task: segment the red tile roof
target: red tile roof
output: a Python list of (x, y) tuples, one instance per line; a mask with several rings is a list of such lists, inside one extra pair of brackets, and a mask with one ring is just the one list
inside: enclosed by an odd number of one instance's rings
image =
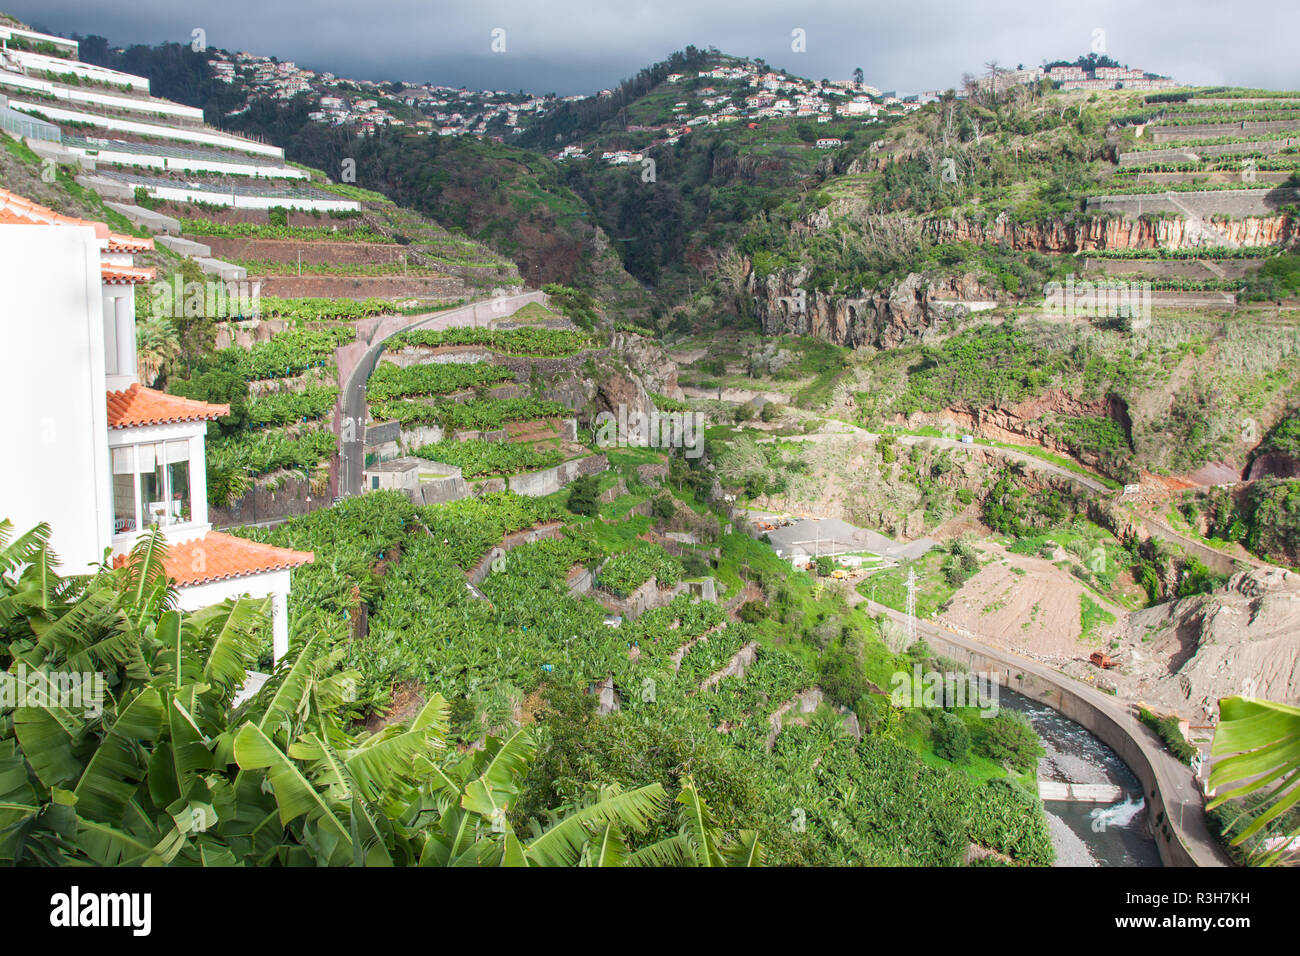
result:
[[(314, 562), (314, 553), (286, 549), (244, 539), (212, 530), (201, 537), (168, 547), (164, 568), (166, 575), (174, 580), (178, 587), (186, 587), (288, 569)], [(127, 554), (114, 557), (114, 567), (122, 567), (128, 559)]]
[(147, 282), (153, 279), (155, 275), (154, 270), (150, 268), (129, 266), (101, 263), (101, 275), (103, 282), (110, 284), (121, 284)]
[(230, 406), (213, 404), (172, 395), (141, 386), (137, 382), (124, 390), (107, 393), (108, 415), (108, 425), (109, 429), (212, 420), (230, 414)]
[(0, 223), (9, 224), (89, 226), (94, 229), (97, 238), (107, 240), (107, 252), (142, 252), (155, 248), (152, 238), (139, 238), (110, 232), (105, 223), (77, 218), (63, 215), (8, 190), (0, 188)]

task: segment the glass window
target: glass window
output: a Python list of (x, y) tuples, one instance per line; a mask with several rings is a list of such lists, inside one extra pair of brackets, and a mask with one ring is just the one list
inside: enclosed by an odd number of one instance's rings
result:
[(161, 443), (140, 444), (137, 450), (141, 493), (142, 519), (146, 527), (167, 524), (167, 502), (164, 481), (163, 461), (158, 453), (162, 447)]
[(136, 505), (135, 450), (133, 446), (112, 449), (112, 487), (114, 518), (113, 532), (117, 534), (135, 532), (138, 528)]
[(169, 501), (169, 517), (173, 523), (183, 523), (191, 520), (189, 441), (170, 441), (166, 443), (166, 472)]
[(192, 521), (192, 509), (189, 452), (191, 443), (186, 439), (116, 448), (112, 450), (113, 466), (114, 533), (128, 533), (154, 526), (164, 527)]

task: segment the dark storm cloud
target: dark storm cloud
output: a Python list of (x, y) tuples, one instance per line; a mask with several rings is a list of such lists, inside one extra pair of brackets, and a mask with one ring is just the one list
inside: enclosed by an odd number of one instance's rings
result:
[[(317, 0), (309, 5), (272, 4), (266, 0), (226, 0), (221, 4), (141, 0), (108, 8), (63, 0), (18, 0), (7, 5), (13, 15), (60, 33), (100, 34), (116, 45), (189, 40), (194, 27), (204, 28), (210, 45), (293, 60), (302, 66), (360, 79), (427, 81), (480, 88), (583, 93), (607, 86), (688, 43), (766, 59), (772, 64), (809, 78), (845, 78), (861, 65), (870, 84), (910, 92), (957, 85), (964, 72), (978, 72), (988, 59), (1010, 66), (1073, 57), (1091, 51), (1097, 38), (1117, 61), (1172, 75), (1183, 82), (1294, 88), (1300, 84), (1293, 43), (1300, 21), (1295, 0), (1262, 0), (1243, 9), (1219, 0), (1077, 3), (1012, 0), (987, 2), (852, 2), (837, 0), (802, 5), (761, 0), (612, 0), (602, 3), (508, 0), (448, 4), (426, 0)], [(490, 46), (493, 28), (505, 30), (505, 53), (493, 54)], [(796, 28), (806, 32), (806, 52), (793, 52), (791, 34)]]

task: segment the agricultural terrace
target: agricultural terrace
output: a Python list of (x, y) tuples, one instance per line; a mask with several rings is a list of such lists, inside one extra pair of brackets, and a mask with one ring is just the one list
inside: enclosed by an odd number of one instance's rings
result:
[(508, 355), (534, 357), (561, 357), (570, 356), (594, 347), (590, 336), (578, 331), (530, 326), (502, 329), (475, 327), (455, 328), (440, 331), (417, 329), (399, 333), (390, 340), (390, 348), (416, 347), (435, 348), (447, 346), (482, 346), (492, 351)]
[[(377, 491), (269, 529), (242, 529), (242, 536), (317, 552), (317, 561), (297, 574), (290, 604), (293, 640), (331, 640), (362, 677), (356, 715), (384, 706), (396, 685), (435, 687), (452, 699), (453, 737), (467, 743), (519, 717), (519, 708), (539, 690), (554, 702), (552, 747), (563, 748), (570, 733), (595, 774), (616, 773), (625, 754), (679, 754), (680, 741), (696, 741), (688, 763), (708, 786), (714, 811), (722, 819), (762, 831), (769, 863), (959, 865), (972, 841), (997, 852), (1011, 863), (1042, 864), (1052, 861), (1051, 845), (1028, 767), (1010, 769), (982, 755), (987, 723), (958, 709), (947, 715), (969, 729), (970, 753), (936, 754), (924, 711), (892, 709), (860, 676), (886, 687), (891, 673), (923, 661), (924, 648), (902, 657), (885, 648), (875, 623), (743, 535), (724, 535), (714, 571), (720, 581), (762, 574), (774, 592), (770, 614), (750, 623), (733, 620), (722, 606), (680, 597), (616, 628), (605, 625), (606, 610), (590, 596), (570, 595), (568, 580), (574, 567), (600, 568), (604, 584), (629, 591), (644, 573), (667, 573), (675, 559), (601, 521), (567, 528), (562, 536), (519, 546), (482, 582), (481, 599), (464, 586), (464, 574), (508, 531), (571, 518), (562, 494), (541, 500), (503, 494), (433, 506), (417, 507), (400, 494)], [(579, 703), (593, 682), (611, 677), (621, 710), (599, 718)], [(666, 764), (651, 760), (638, 769), (645, 781), (677, 779), (682, 767), (672, 756)], [(828, 638), (824, 654), (789, 629), (795, 616)], [(526, 799), (570, 798), (573, 782), (544, 776), (536, 785), (557, 790)], [(819, 687), (825, 701), (810, 715), (785, 705)], [(845, 731), (844, 700), (854, 704), (867, 735), (860, 740)], [(628, 547), (610, 556), (601, 540), (624, 539)], [(755, 659), (743, 669), (732, 666), (745, 647)]]

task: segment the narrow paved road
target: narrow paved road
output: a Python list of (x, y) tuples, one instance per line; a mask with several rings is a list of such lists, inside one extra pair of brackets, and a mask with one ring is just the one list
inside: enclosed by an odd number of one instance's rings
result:
[[(918, 618), (916, 623), (919, 632), (985, 655), (1077, 695), (1108, 716), (1136, 742), (1154, 770), (1157, 786), (1162, 794), (1168, 820), (1199, 866), (1233, 866), (1231, 861), (1210, 834), (1206, 824), (1203, 797), (1191, 769), (1176, 759), (1151, 732), (1114, 698), (1066, 676), (1043, 664), (965, 637), (939, 624)], [(905, 626), (907, 618), (903, 613), (863, 597), (859, 603), (867, 606), (873, 613), (883, 614)]]
[[(1029, 467), (1061, 477), (1079, 484), (1100, 495), (1110, 496), (1116, 493), (1098, 479), (1068, 469), (1028, 453), (979, 442), (967, 444), (958, 440), (932, 436), (898, 434), (891, 436), (901, 444), (910, 446), (922, 442), (930, 442), (940, 447), (961, 450), (978, 449), (1006, 459), (1020, 462)], [(769, 439), (759, 439), (760, 443), (780, 441), (800, 441), (814, 443), (847, 436), (855, 436), (866, 441), (877, 441), (883, 436), (842, 421), (828, 422), (835, 430), (825, 430), (811, 435), (774, 437)]]
[(363, 492), (367, 384), (388, 341), (393, 335), (423, 326), (435, 320), (440, 320), (448, 327), (462, 327), (476, 325), (476, 307), (487, 301), (493, 302), (493, 318), (506, 318), (524, 305), (537, 300), (537, 293), (483, 300), (453, 309), (430, 313), (383, 337), (372, 341), (346, 382), (341, 400), (342, 415), (339, 495), (345, 497)]

